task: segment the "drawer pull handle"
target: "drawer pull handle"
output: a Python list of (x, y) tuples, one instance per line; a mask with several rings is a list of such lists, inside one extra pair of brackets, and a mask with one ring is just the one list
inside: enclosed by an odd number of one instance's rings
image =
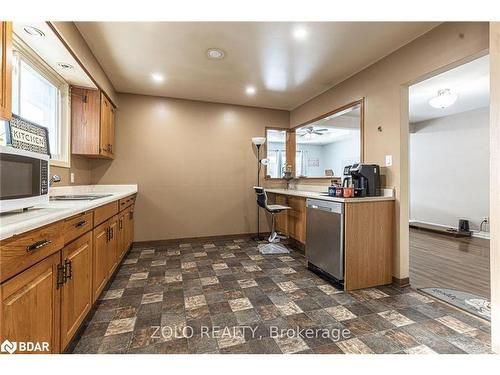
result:
[(87, 225), (87, 221), (85, 220), (83, 220), (81, 221), (76, 224), (75, 223), (75, 228), (79, 228), (85, 225), (86, 223)]
[(29, 252), (40, 249), (41, 248), (52, 243), (52, 241), (44, 239), (44, 240), (39, 241), (27, 246), (26, 251)]

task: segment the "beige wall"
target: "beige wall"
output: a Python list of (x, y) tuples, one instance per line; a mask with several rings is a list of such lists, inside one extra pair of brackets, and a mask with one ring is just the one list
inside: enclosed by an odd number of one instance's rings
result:
[(116, 144), (116, 158), (113, 162), (102, 160), (92, 160), (92, 182), (101, 184), (110, 183), (138, 183), (139, 191), (136, 206), (136, 241), (247, 233), (256, 232), (256, 210), (255, 197), (252, 187), (256, 182), (256, 156), (250, 140), (254, 136), (265, 136), (265, 126), (288, 128), (290, 112), (230, 105), (127, 94), (119, 94), (120, 105), (117, 115)]
[[(472, 55), (476, 55), (488, 49), (488, 23), (444, 23), (361, 72), (297, 108), (291, 112), (291, 128), (360, 98), (365, 97), (365, 137), (364, 148), (365, 162), (385, 165), (385, 155), (393, 155), (393, 166), (382, 170), (386, 177), (386, 185), (396, 189), (397, 201), (397, 225), (396, 252), (394, 262), (394, 275), (399, 278), (408, 277), (408, 198), (407, 183), (408, 179), (407, 166), (408, 150), (407, 89), (408, 85), (460, 62)], [(383, 131), (378, 133), (378, 126), (382, 127)]]
[(71, 168), (51, 166), (50, 171), (51, 176), (54, 175), (59, 175), (61, 178), (61, 182), (53, 186), (59, 186), (70, 185), (70, 173), (74, 173), (75, 180), (74, 181), (74, 185), (86, 185), (91, 183), (91, 167), (90, 160), (82, 156), (72, 155), (71, 158)]
[(491, 301), (492, 305), (491, 328), (492, 348), (496, 353), (500, 353), (500, 246), (500, 22), (494, 22), (490, 24), (490, 167), (491, 171), (490, 176), (490, 226), (491, 230), (490, 237), (490, 263), (491, 285)]
[(117, 93), (115, 91), (114, 87), (90, 49), (74, 23), (75, 22), (48, 22), (62, 38), (79, 61), (90, 75), (93, 80), (100, 89), (105, 92), (114, 104), (118, 105)]

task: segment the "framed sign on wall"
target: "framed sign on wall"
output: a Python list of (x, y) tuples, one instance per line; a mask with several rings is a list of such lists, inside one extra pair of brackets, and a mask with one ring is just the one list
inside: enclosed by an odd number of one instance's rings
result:
[(13, 114), (11, 119), (7, 124), (7, 130), (6, 134), (7, 138), (7, 145), (20, 149), (33, 152), (50, 155), (50, 151), (48, 133), (48, 129), (44, 127), (29, 121), (19, 116)]

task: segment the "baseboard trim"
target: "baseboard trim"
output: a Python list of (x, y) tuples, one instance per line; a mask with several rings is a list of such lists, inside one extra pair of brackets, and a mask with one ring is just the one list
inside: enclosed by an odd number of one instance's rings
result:
[(409, 277), (403, 278), (401, 279), (394, 276), (392, 278), (392, 283), (398, 287), (401, 287), (399, 288), (410, 286), (410, 282)]
[[(253, 237), (257, 235), (257, 233), (243, 233), (239, 234), (219, 235), (208, 236), (188, 237), (169, 239), (156, 240), (136, 241), (134, 243), (134, 245), (143, 246), (159, 246), (172, 245), (189, 242), (197, 242), (210, 241), (216, 239), (235, 239)], [(270, 232), (261, 232), (260, 235), (261, 237), (266, 238), (270, 235)]]

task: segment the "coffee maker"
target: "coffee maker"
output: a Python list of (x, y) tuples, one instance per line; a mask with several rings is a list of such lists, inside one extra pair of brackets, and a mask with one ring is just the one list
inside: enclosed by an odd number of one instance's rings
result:
[(366, 164), (360, 163), (358, 164), (353, 164), (350, 168), (350, 173), (353, 185), (355, 189), (361, 189), (362, 193), (361, 196), (368, 196), (370, 197), (379, 195), (380, 183), (380, 169), (379, 165), (373, 164)]
[(352, 185), (352, 179), (350, 171), (351, 165), (349, 165), (344, 167), (342, 186), (343, 187), (351, 187)]

